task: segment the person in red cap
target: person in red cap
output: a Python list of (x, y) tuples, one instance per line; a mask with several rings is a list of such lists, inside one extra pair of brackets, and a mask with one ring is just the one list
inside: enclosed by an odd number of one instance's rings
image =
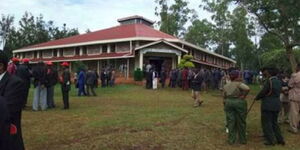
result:
[(15, 57), (14, 56), (11, 60), (11, 64), (10, 62), (7, 68), (7, 72), (12, 75), (15, 75), (17, 68), (17, 67), (19, 63), (19, 59)]
[(28, 95), (30, 87), (31, 80), (32, 74), (31, 68), (30, 68), (29, 64), (30, 60), (27, 58), (25, 58), (22, 60), (23, 62), (24, 63), (19, 65), (17, 70), (16, 72), (16, 76), (17, 76), (23, 80), (25, 88), (24, 95), (24, 100), (25, 102), (23, 108), (25, 108), (27, 103)]
[(64, 109), (69, 109), (69, 93), (71, 86), (71, 80), (69, 68), (69, 64), (68, 62), (64, 62), (60, 65), (63, 67), (63, 72), (60, 78), (62, 93), (63, 97)]
[(55, 107), (54, 98), (54, 88), (56, 84), (58, 81), (58, 74), (57, 70), (53, 67), (53, 63), (51, 61), (47, 61), (49, 62), (46, 62), (47, 68), (47, 85), (46, 83), (47, 91), (47, 104), (48, 108), (53, 108)]

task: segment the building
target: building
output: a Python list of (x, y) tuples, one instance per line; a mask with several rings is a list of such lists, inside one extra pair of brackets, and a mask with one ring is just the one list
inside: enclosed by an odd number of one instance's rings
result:
[(152, 27), (154, 22), (141, 16), (132, 16), (127, 18), (117, 19), (120, 25), (106, 29), (56, 40), (51, 41), (30, 46), (15, 50), (13, 52), (16, 57), (23, 58), (30, 58), (33, 63), (40, 61), (46, 61), (61, 62), (66, 61), (71, 62), (71, 66), (75, 65), (78, 60), (99, 71), (108, 66), (114, 67), (121, 76), (131, 76), (135, 68), (142, 68), (148, 63), (154, 64), (159, 72), (162, 65), (168, 70), (176, 68), (178, 63), (184, 54), (192, 54), (194, 58), (193, 60), (196, 65), (208, 68), (211, 67), (225, 69), (235, 65), (235, 61), (231, 59), (204, 49), (192, 44), (157, 30)]

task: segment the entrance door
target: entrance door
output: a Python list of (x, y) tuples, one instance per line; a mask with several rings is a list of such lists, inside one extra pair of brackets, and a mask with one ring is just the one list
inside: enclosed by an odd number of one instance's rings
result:
[(149, 60), (150, 63), (155, 69), (158, 73), (159, 74), (160, 74), (164, 61), (164, 59), (160, 57), (150, 57)]

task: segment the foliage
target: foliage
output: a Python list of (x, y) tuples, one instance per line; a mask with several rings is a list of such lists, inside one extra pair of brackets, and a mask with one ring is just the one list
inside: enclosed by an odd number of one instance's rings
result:
[(0, 32), (5, 32), (6, 34), (6, 44), (4, 48), (4, 51), (11, 56), (13, 50), (32, 45), (53, 40), (67, 37), (75, 35), (78, 35), (79, 33), (77, 29), (68, 29), (65, 23), (62, 28), (58, 27), (55, 26), (53, 21), (45, 21), (42, 14), (36, 17), (31, 14), (32, 13), (26, 12), (25, 13), (22, 18), (18, 21), (19, 25), (18, 28), (17, 28), (13, 26), (14, 18), (13, 20), (14, 17), (9, 15), (5, 16), (6, 15), (2, 15), (2, 19), (0, 21)]
[(185, 32), (185, 28), (184, 25), (188, 22), (191, 15), (193, 14), (194, 10), (191, 9), (187, 7), (188, 3), (187, 1), (183, 0), (174, 0), (174, 4), (173, 4), (169, 6), (168, 4), (168, 0), (155, 0), (158, 5), (155, 9), (156, 10), (155, 14), (161, 18), (158, 24), (160, 27), (160, 31), (170, 34), (174, 36), (179, 37), (183, 36)]
[(139, 68), (137, 68), (134, 72), (134, 81), (142, 81), (143, 79), (143, 73), (141, 69)]
[(213, 40), (214, 33), (213, 31), (214, 25), (207, 20), (206, 19), (202, 20), (197, 19), (193, 21), (191, 26), (189, 26), (186, 34), (185, 35), (185, 40), (189, 42), (199, 46), (203, 48), (209, 48), (209, 45), (212, 44)]
[(284, 47), (282, 42), (278, 37), (273, 34), (267, 32), (267, 33), (264, 34), (261, 39), (259, 44), (259, 48), (261, 51), (262, 52), (267, 52), (278, 49), (283, 49)]
[[(282, 71), (291, 73), (292, 72), (291, 68), (291, 64), (290, 64), (286, 53), (284, 49), (279, 49), (281, 50), (275, 50), (263, 53), (260, 57), (261, 57), (262, 63), (262, 67), (275, 67), (281, 70)], [(300, 50), (296, 50), (294, 51), (295, 53), (296, 60), (299, 64), (300, 60)]]
[(75, 61), (72, 65), (74, 66), (72, 68), (76, 70), (72, 70), (78, 72), (81, 70), (87, 70), (87, 68), (88, 68), (86, 64), (85, 64), (81, 61)]
[(194, 68), (195, 66), (193, 62), (191, 62), (191, 59), (194, 57), (191, 55), (186, 55), (188, 54), (184, 55), (182, 59), (180, 61), (178, 65), (178, 66), (180, 69), (185, 68)]
[(300, 7), (300, 0), (232, 0), (237, 2), (241, 6), (246, 8), (249, 12), (255, 16), (259, 23), (262, 28), (267, 32), (272, 34), (276, 36), (281, 40), (284, 45), (287, 55), (286, 55), (290, 62), (293, 72), (295, 72), (296, 64), (295, 57), (293, 53), (293, 49), (297, 46), (300, 46), (300, 15), (299, 11)]

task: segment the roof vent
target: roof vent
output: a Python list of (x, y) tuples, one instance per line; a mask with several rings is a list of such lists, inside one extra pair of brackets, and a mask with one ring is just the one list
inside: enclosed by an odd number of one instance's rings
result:
[(135, 15), (136, 16), (132, 16), (118, 19), (117, 21), (122, 25), (131, 24), (146, 24), (144, 25), (150, 26), (152, 27), (155, 22), (151, 20), (145, 18), (141, 16)]

